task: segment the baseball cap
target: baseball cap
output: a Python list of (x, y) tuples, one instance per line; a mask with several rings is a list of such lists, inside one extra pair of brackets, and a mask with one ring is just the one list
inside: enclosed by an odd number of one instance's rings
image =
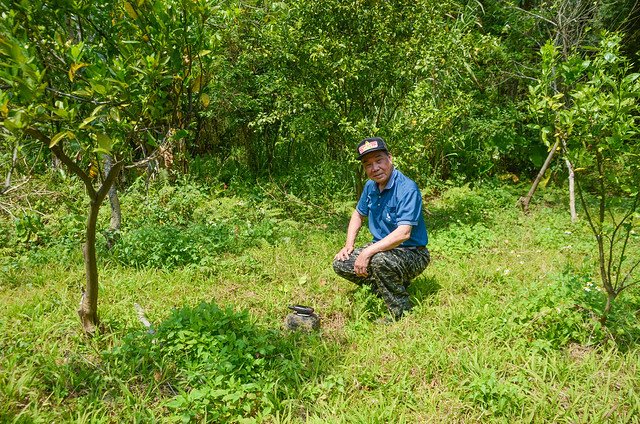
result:
[(359, 160), (365, 155), (372, 152), (379, 151), (388, 151), (385, 141), (380, 137), (371, 137), (360, 141), (357, 147), (357, 159)]

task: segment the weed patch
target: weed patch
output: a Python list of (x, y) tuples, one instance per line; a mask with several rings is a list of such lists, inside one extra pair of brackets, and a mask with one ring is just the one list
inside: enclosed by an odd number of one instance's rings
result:
[(619, 299), (612, 314), (612, 320), (607, 327), (603, 327), (597, 319), (604, 307), (605, 295), (589, 276), (569, 268), (546, 283), (536, 283), (524, 289), (520, 295), (520, 300), (512, 304), (507, 310), (503, 319), (506, 329), (520, 333), (535, 347), (546, 349), (550, 348), (555, 349), (574, 343), (584, 346), (598, 345), (610, 339), (615, 340), (622, 347), (640, 340), (640, 333), (635, 314), (638, 309), (638, 297), (633, 293)]
[(125, 377), (140, 375), (153, 376), (161, 384), (178, 393), (164, 405), (187, 421), (192, 419), (221, 422), (237, 422), (242, 418), (268, 415), (273, 412), (276, 399), (282, 391), (280, 385), (295, 384), (295, 378), (300, 372), (300, 366), (291, 355), (293, 345), (282, 334), (258, 328), (246, 312), (234, 312), (231, 308), (221, 309), (213, 303), (203, 303), (194, 308), (186, 307), (175, 311), (151, 333), (139, 333), (129, 336), (122, 345), (114, 349), (109, 355), (111, 361), (123, 367)]

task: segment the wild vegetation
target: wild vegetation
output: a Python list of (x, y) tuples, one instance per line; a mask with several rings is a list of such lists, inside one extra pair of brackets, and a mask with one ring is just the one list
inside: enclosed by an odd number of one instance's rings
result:
[[(635, 0), (577, 1), (254, 1), (0, 1), (0, 172), (4, 177), (0, 198), (0, 422), (478, 422), (635, 422), (640, 412), (637, 380), (640, 300), (640, 190), (638, 32), (640, 9)], [(352, 152), (357, 140), (374, 135), (386, 138), (397, 166), (418, 183), (423, 192), (433, 262), (410, 288), (415, 310), (400, 322), (378, 325), (385, 307), (374, 295), (335, 276), (329, 263), (344, 241), (346, 223), (365, 178)], [(290, 303), (312, 305), (323, 319), (319, 333), (288, 333), (281, 327)]]
[[(543, 188), (526, 217), (513, 205), (526, 184), (485, 183), (481, 188), (449, 187), (426, 201), (433, 262), (410, 289), (416, 309), (402, 321), (386, 326), (374, 322), (385, 313), (383, 304), (366, 290), (358, 290), (334, 274), (329, 264), (342, 242), (351, 199), (325, 201), (311, 208), (303, 199), (297, 204), (272, 185), (222, 193), (208, 185), (185, 181), (174, 184), (133, 185), (121, 198), (125, 219), (118, 247), (108, 252), (104, 238), (99, 242), (103, 331), (88, 340), (80, 330), (74, 311), (84, 272), (77, 242), (84, 232), (82, 203), (51, 207), (33, 224), (29, 238), (21, 228), (4, 224), (1, 301), (4, 306), (0, 321), (2, 358), (0, 417), (9, 422), (53, 421), (110, 422), (120, 421), (305, 422), (450, 422), (473, 421), (633, 422), (640, 411), (637, 381), (640, 296), (632, 289), (619, 297), (605, 327), (597, 319), (607, 300), (598, 283), (597, 254), (586, 220), (571, 223), (563, 190)], [(289, 304), (310, 304), (323, 318), (318, 334), (288, 334), (281, 328)], [(83, 186), (67, 178), (57, 182), (68, 200)], [(151, 332), (138, 320), (134, 304), (140, 304), (152, 325)], [(638, 257), (640, 239), (635, 233), (628, 254)], [(100, 217), (103, 228), (110, 218), (106, 209)]]

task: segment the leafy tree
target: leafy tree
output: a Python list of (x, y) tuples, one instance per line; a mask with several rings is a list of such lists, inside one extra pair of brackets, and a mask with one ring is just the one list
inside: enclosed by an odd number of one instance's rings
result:
[[(539, 79), (536, 73), (538, 59), (537, 54), (545, 43), (550, 40), (565, 61), (577, 50), (597, 43), (599, 34), (603, 30), (625, 31), (626, 47), (629, 51), (633, 51), (635, 21), (634, 12), (638, 2), (623, 0), (592, 1), (578, 0), (539, 0), (523, 1), (500, 0), (483, 2), (486, 13), (485, 25), (491, 32), (502, 39), (501, 44), (506, 49), (512, 52), (509, 56), (512, 61), (511, 71), (506, 69), (507, 74), (518, 76), (513, 81), (521, 87), (526, 87), (532, 79), (538, 79), (538, 83), (533, 86), (536, 91), (546, 91), (550, 98), (559, 93), (565, 95), (552, 101), (559, 107), (568, 99), (558, 71), (549, 68), (549, 75), (544, 75)], [(534, 125), (528, 128), (542, 130), (544, 143), (537, 145), (546, 147), (547, 160), (543, 162), (543, 152), (532, 142), (521, 143), (522, 154), (530, 159), (539, 171), (528, 194), (520, 199), (519, 203), (526, 212), (531, 198), (544, 175), (550, 175), (546, 170), (552, 169), (552, 159), (556, 156), (564, 156), (569, 176), (569, 194), (572, 219), (576, 220), (574, 188), (574, 171), (566, 157), (566, 140), (562, 137), (551, 139), (547, 134), (561, 134), (546, 126), (554, 120), (550, 116), (541, 127)], [(526, 92), (519, 92), (519, 99), (526, 97)]]
[[(228, 152), (233, 145), (245, 152), (250, 169), (255, 175), (290, 172), (293, 164), (308, 164), (310, 158), (335, 161), (351, 154), (353, 142), (367, 134), (386, 135), (407, 159), (404, 168), (423, 176), (429, 170), (442, 169), (445, 176), (460, 162), (459, 168), (490, 168), (495, 155), (515, 148), (519, 113), (510, 97), (503, 94), (501, 85), (493, 83), (496, 71), (507, 68), (506, 53), (492, 34), (480, 34), (482, 9), (476, 4), (467, 5), (454, 2), (341, 2), (326, 0), (318, 2), (297, 1), (249, 7), (243, 2), (242, 17), (228, 22), (230, 30), (220, 33), (228, 48), (220, 57), (222, 64), (211, 88), (216, 114), (210, 118), (218, 137), (226, 137), (216, 148)], [(476, 165), (480, 156), (483, 164)]]
[[(621, 36), (605, 32), (598, 47), (590, 54), (575, 54), (563, 61), (554, 45), (548, 44), (542, 49), (542, 72), (547, 74), (553, 70), (559, 73), (559, 78), (568, 88), (566, 95), (562, 92), (550, 97), (541, 92), (533, 92), (532, 107), (542, 114), (551, 114), (555, 116), (554, 129), (556, 139), (561, 138), (567, 141), (569, 159), (580, 171), (577, 175), (578, 191), (585, 216), (595, 237), (598, 250), (599, 275), (606, 297), (606, 302), (600, 317), (601, 323), (605, 323), (614, 301), (622, 291), (640, 282), (637, 271), (640, 261), (626, 256), (630, 243), (634, 243), (638, 205), (640, 200), (638, 185), (640, 178), (640, 144), (637, 139), (640, 89), (640, 74), (629, 72), (631, 66), (620, 51)], [(595, 197), (595, 204), (590, 200)]]
[[(98, 323), (97, 309), (98, 279), (95, 244), (98, 211), (119, 172), (137, 158), (147, 164), (156, 159), (150, 152), (157, 147), (156, 154), (177, 145), (184, 154), (184, 141), (200, 108), (209, 104), (204, 92), (209, 66), (202, 64), (209, 52), (197, 49), (205, 44), (202, 20), (208, 15), (205, 2), (90, 2), (56, 2), (34, 1), (3, 4), (0, 11), (3, 15), (0, 45), (0, 77), (3, 83), (0, 99), (4, 138), (21, 144), (28, 138), (40, 141), (85, 185), (89, 203), (84, 249), (86, 285), (79, 312), (85, 331), (93, 334)], [(101, 172), (103, 157), (106, 161), (105, 173)]]
[[(570, 148), (572, 160), (578, 167), (593, 170), (585, 175), (584, 181), (579, 188), (580, 199), (588, 221), (597, 241), (601, 281), (607, 295), (607, 301), (600, 320), (605, 322), (615, 299), (622, 291), (640, 282), (640, 275), (636, 272), (640, 259), (627, 257), (626, 253), (632, 236), (640, 198), (640, 144), (637, 139), (640, 89), (640, 74), (629, 72), (629, 63), (620, 52), (620, 35), (608, 35), (603, 38), (598, 53), (588, 63), (583, 63), (584, 79), (571, 94), (576, 105), (568, 110), (568, 131), (573, 134), (574, 142), (581, 143), (581, 148)], [(620, 216), (613, 211), (617, 195), (630, 200), (621, 204), (625, 208)], [(598, 205), (592, 209), (585, 195), (590, 192), (595, 195)]]
[[(87, 46), (82, 40), (82, 26), (77, 18), (79, 10), (52, 7), (37, 3), (29, 4), (21, 3), (4, 12), (5, 18), (1, 43), (2, 79), (9, 87), (3, 94), (5, 105), (3, 125), (10, 133), (9, 138), (17, 140), (30, 136), (40, 141), (74, 174), (84, 183), (90, 202), (83, 252), (85, 260), (86, 286), (78, 312), (86, 332), (93, 333), (98, 322), (97, 312), (98, 278), (95, 249), (97, 214), (103, 200), (124, 164), (118, 160), (104, 179), (100, 179), (98, 153), (111, 154), (114, 146), (114, 127), (118, 119), (118, 101), (114, 90), (106, 90), (103, 69), (100, 64), (105, 53)], [(41, 19), (48, 15), (48, 19), (59, 24), (50, 30), (43, 25)], [(101, 13), (101, 9), (93, 9), (92, 13)]]

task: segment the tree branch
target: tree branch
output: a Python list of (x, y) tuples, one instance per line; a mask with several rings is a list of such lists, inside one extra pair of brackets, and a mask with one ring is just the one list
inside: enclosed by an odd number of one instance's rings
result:
[(150, 162), (158, 158), (159, 154), (159, 150), (157, 149), (150, 155), (144, 159), (134, 163), (130, 165), (125, 166), (124, 169), (127, 169), (140, 168), (145, 166)]
[(640, 283), (640, 280), (637, 280), (621, 287), (617, 293), (618, 294), (622, 292), (622, 291), (627, 289)]
[[(622, 287), (620, 288), (620, 292), (621, 291), (627, 287), (629, 286), (629, 284), (625, 285), (625, 281), (630, 277), (634, 271), (640, 264), (640, 260), (638, 260), (631, 268), (627, 273), (623, 279), (622, 283)], [(636, 283), (632, 283), (630, 284), (634, 284)]]
[[(91, 200), (94, 201), (96, 197), (96, 193), (91, 179), (87, 173), (85, 172), (65, 153), (60, 144), (57, 144), (49, 149), (51, 150), (65, 166), (80, 178), (85, 185), (88, 194)], [(25, 133), (39, 140), (44, 144), (48, 146), (50, 145), (51, 139), (36, 128), (33, 127), (25, 129)]]
[(541, 15), (528, 11), (517, 6), (511, 6), (515, 9), (519, 11), (534, 17), (538, 19), (548, 23), (553, 26), (557, 26), (559, 25), (555, 22)]
[(19, 184), (18, 185), (6, 187), (1, 190), (0, 191), (0, 195), (4, 195), (8, 194), (13, 191), (17, 190), (22, 186), (29, 182), (31, 178), (27, 177), (26, 179)]
[(93, 100), (75, 95), (63, 92), (50, 87), (46, 87), (46, 91), (47, 90), (59, 96), (69, 98), (86, 103), (97, 105), (107, 105), (118, 106), (124, 104), (125, 102), (98, 101)]
[[(616, 275), (615, 285), (617, 289), (619, 283), (620, 273), (624, 259), (624, 254), (626, 251), (632, 228), (633, 220), (633, 215), (637, 207), (640, 196), (640, 191), (636, 196), (632, 207), (630, 211), (624, 216), (620, 222), (616, 227), (614, 231), (614, 235), (629, 217), (631, 218), (630, 225), (627, 230), (625, 235), (623, 245), (620, 254), (618, 265), (618, 271)], [(622, 285), (623, 287), (625, 282), (629, 275), (629, 274), (622, 280)]]
[(578, 192), (581, 202), (584, 211), (587, 218), (587, 221), (595, 236), (599, 235), (596, 229), (594, 224), (585, 199), (584, 198), (582, 189), (580, 184), (579, 179), (576, 179), (576, 184), (578, 188)]
[(124, 165), (124, 161), (119, 161), (112, 165), (112, 167), (97, 193), (95, 201), (101, 203), (105, 196), (108, 194), (109, 190), (118, 174)]

